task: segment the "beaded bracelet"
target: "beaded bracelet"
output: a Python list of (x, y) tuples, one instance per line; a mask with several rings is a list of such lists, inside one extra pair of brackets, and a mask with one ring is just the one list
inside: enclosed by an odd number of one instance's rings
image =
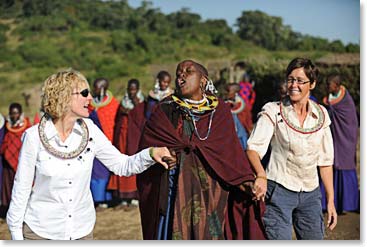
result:
[(149, 153), (150, 157), (154, 160), (153, 155), (154, 148), (152, 147), (149, 148)]
[(256, 176), (255, 180), (256, 179), (258, 178), (262, 179), (267, 180), (267, 177), (265, 176)]

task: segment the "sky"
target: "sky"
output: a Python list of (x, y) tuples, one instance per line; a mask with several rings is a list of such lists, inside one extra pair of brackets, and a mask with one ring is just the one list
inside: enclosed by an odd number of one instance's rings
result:
[[(291, 26), (292, 30), (305, 34), (328, 39), (329, 41), (340, 40), (345, 44), (351, 43), (360, 44), (360, 0), (309, 0), (305, 1), (283, 0), (150, 0), (154, 8), (158, 8), (165, 14), (175, 12), (184, 7), (190, 8), (190, 12), (200, 14), (203, 20), (212, 19), (225, 19), (228, 25), (235, 29), (236, 19), (242, 15), (242, 11), (255, 10), (259, 10), (271, 16), (277, 16), (283, 18), (283, 24)], [(128, 0), (129, 5), (135, 8), (141, 6), (142, 0)]]

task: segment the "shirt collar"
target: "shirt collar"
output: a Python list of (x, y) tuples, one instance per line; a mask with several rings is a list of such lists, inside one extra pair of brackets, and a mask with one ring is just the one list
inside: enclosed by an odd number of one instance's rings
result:
[[(308, 99), (308, 110), (307, 115), (308, 115), (314, 119), (318, 119), (319, 117), (319, 113), (317, 109), (315, 104), (317, 104), (318, 103), (314, 102), (310, 99)], [(284, 104), (284, 107), (289, 108), (295, 113), (294, 107), (293, 106), (289, 98), (287, 98)]]
[(309, 109), (308, 116), (309, 114), (312, 118), (317, 119), (319, 118), (319, 113), (316, 108), (316, 105), (314, 105), (318, 103), (314, 102), (310, 99), (308, 101)]
[[(51, 139), (58, 135), (57, 129), (56, 128), (51, 119), (48, 119), (46, 123), (45, 129), (44, 131), (47, 137), (47, 139)], [(72, 133), (75, 133), (79, 135), (82, 135), (82, 129), (78, 121), (76, 121), (73, 127)]]

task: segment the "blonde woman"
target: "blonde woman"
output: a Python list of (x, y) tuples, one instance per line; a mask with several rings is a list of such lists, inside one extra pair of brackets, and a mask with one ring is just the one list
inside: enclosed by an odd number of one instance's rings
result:
[(119, 175), (127, 176), (140, 173), (156, 163), (161, 163), (166, 169), (169, 165), (161, 159), (166, 158), (173, 160), (167, 147), (148, 148), (132, 156), (121, 154), (111, 143), (96, 125), (88, 117), (88, 107), (92, 100), (88, 83), (85, 77), (79, 72), (72, 70), (67, 70), (52, 75), (45, 80), (43, 90), (42, 109), (45, 113), (39, 124), (28, 129), (22, 137), (23, 145), (20, 155), (18, 168), (15, 178), (13, 192), (7, 218), (9, 228), (13, 240), (34, 239), (72, 240), (77, 239), (93, 239), (93, 230), (96, 218), (90, 187), (90, 183), (93, 161), (95, 157), (102, 161), (108, 169)]

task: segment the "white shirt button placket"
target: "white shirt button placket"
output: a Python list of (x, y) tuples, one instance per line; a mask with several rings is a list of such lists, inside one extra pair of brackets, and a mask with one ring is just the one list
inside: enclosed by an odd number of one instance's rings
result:
[[(74, 210), (73, 201), (74, 192), (73, 187), (73, 180), (71, 177), (65, 182), (67, 182), (69, 189), (68, 189), (66, 206), (67, 208), (67, 213), (66, 218), (67, 216), (66, 225), (66, 237), (70, 239), (71, 240), (72, 239), (73, 225), (73, 208)], [(66, 163), (66, 170), (67, 168), (72, 175), (71, 170), (73, 166), (71, 160), (68, 160)]]

